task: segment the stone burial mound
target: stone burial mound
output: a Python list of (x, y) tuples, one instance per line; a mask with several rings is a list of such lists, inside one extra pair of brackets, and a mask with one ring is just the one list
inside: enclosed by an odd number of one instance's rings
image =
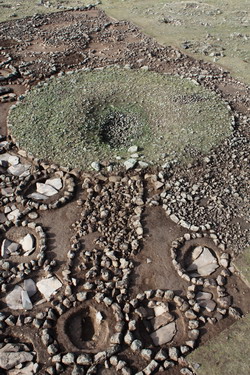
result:
[[(0, 370), (5, 375), (107, 375), (194, 375), (187, 357), (192, 351), (229, 326), (249, 310), (248, 289), (239, 276), (234, 266), (233, 230), (228, 221), (245, 215), (247, 144), (239, 132), (241, 118), (235, 109), (243, 95), (225, 94), (220, 87), (231, 81), (227, 73), (211, 65), (187, 57), (176, 50), (159, 46), (131, 24), (108, 19), (103, 13), (95, 9), (87, 12), (72, 11), (49, 16), (38, 16), (1, 26), (8, 44), (1, 52), (3, 62), (13, 63), (17, 70), (8, 67), (1, 95), (2, 105), (6, 105), (7, 137), (0, 137)], [(237, 233), (237, 249), (243, 247)], [(18, 95), (18, 102), (10, 107), (11, 103)], [(231, 191), (227, 185), (233, 181)]]
[(136, 152), (129, 154), (131, 158), (137, 160), (141, 159), (152, 164), (157, 164), (164, 153), (181, 158), (185, 157), (185, 146), (192, 147), (201, 152), (207, 152), (214, 145), (231, 133), (231, 116), (225, 103), (213, 92), (201, 87), (194, 81), (174, 76), (141, 70), (109, 68), (90, 71), (81, 71), (50, 80), (33, 88), (12, 110), (9, 117), (9, 127), (13, 137), (22, 149), (26, 149), (37, 157), (51, 160), (65, 166), (78, 167), (84, 170), (97, 160), (101, 162), (115, 161), (128, 157), (128, 150), (129, 146), (137, 145)]

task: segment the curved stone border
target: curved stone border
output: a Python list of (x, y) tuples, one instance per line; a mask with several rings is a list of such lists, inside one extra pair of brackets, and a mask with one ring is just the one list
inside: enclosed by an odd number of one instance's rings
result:
[[(130, 346), (131, 350), (135, 353), (141, 355), (143, 359), (147, 361), (148, 365), (136, 374), (140, 374), (151, 375), (155, 370), (163, 371), (175, 366), (176, 364), (180, 364), (182, 366), (187, 366), (184, 356), (188, 353), (195, 347), (195, 343), (199, 336), (199, 325), (198, 318), (185, 299), (176, 295), (173, 290), (149, 290), (139, 294), (132, 300), (126, 303), (123, 309), (128, 326), (127, 332), (124, 338), (125, 343)], [(136, 338), (135, 334), (137, 322), (143, 318), (138, 309), (144, 300), (170, 303), (175, 305), (188, 321), (187, 328), (188, 332), (187, 334), (190, 339), (186, 341), (183, 345), (177, 346), (167, 346), (167, 344), (163, 345), (160, 349), (152, 350), (145, 347), (142, 341)], [(115, 367), (116, 372), (127, 375), (132, 374), (132, 372), (128, 363), (116, 356), (112, 356), (108, 362), (109, 366)], [(137, 310), (138, 312), (137, 318), (132, 317)]]
[[(69, 202), (73, 198), (75, 190), (76, 185), (73, 176), (68, 173), (58, 170), (52, 168), (48, 168), (50, 169), (35, 172), (31, 175), (24, 178), (16, 189), (15, 193), (17, 197), (16, 196), (16, 201), (20, 203), (24, 206), (26, 206), (30, 208), (34, 208), (42, 211), (43, 210), (54, 209), (62, 206)], [(46, 203), (37, 201), (27, 198), (23, 195), (23, 191), (28, 188), (29, 184), (33, 183), (37, 180), (45, 179), (51, 177), (52, 175), (59, 176), (63, 181), (63, 188), (57, 194), (63, 193), (64, 195), (48, 204)]]
[(3, 53), (0, 53), (7, 57), (6, 61), (4, 61), (0, 64), (0, 68), (4, 68), (12, 70), (11, 71), (8, 76), (0, 76), (0, 82), (5, 82), (11, 80), (13, 80), (19, 77), (20, 75), (17, 69), (12, 65), (10, 63), (12, 60), (11, 56), (7, 54)]
[[(186, 233), (181, 237), (177, 238), (172, 244), (170, 251), (171, 256), (173, 265), (177, 272), (179, 276), (188, 282), (199, 285), (203, 285), (206, 278), (194, 278), (196, 277), (191, 278), (186, 272), (178, 261), (179, 253), (180, 248), (188, 241), (190, 240), (202, 238), (208, 238), (212, 239), (214, 243), (217, 247), (223, 251), (225, 250), (225, 245), (219, 241), (218, 237), (213, 233)], [(223, 270), (227, 270), (231, 275), (230, 266), (230, 257), (229, 253), (222, 252), (224, 253), (220, 254), (216, 253), (220, 266), (224, 269), (220, 272), (223, 272)]]
[(219, 242), (215, 234), (199, 233), (187, 233), (183, 236), (172, 242), (171, 253), (172, 263), (178, 275), (186, 281), (192, 284), (188, 288), (187, 297), (189, 303), (197, 313), (200, 311), (200, 307), (196, 300), (196, 292), (202, 291), (197, 288), (212, 288), (216, 289), (217, 298), (215, 300), (217, 306), (212, 317), (203, 317), (204, 324), (207, 321), (213, 324), (218, 320), (216, 317), (219, 313), (222, 320), (227, 314), (231, 315), (235, 319), (239, 319), (241, 316), (240, 312), (232, 306), (232, 297), (227, 291), (226, 286), (228, 277), (235, 272), (234, 267), (230, 266), (230, 254), (223, 251), (221, 255), (216, 252), (218, 263), (221, 268), (219, 275), (215, 278), (211, 277), (196, 277), (190, 278), (178, 260), (180, 248), (188, 241), (190, 240), (202, 238), (208, 238), (212, 239), (215, 245), (221, 250), (225, 250), (225, 245)]
[[(221, 93), (215, 88), (211, 89), (202, 84), (196, 79), (194, 77), (184, 76), (183, 73), (177, 73), (173, 74), (169, 73), (158, 73), (168, 76), (174, 76), (186, 79), (194, 83), (198, 86), (202, 86), (208, 90), (215, 92), (222, 102), (223, 101), (228, 110), (231, 114), (231, 125), (233, 130), (236, 124), (235, 117), (233, 114), (235, 112), (228, 101), (224, 99)], [(82, 68), (71, 70), (64, 72), (60, 72), (56, 75), (52, 75), (36, 85), (38, 89), (49, 84), (47, 83), (53, 79), (57, 79), (64, 75), (70, 75), (75, 74), (81, 72), (98, 71), (106, 69), (104, 68), (106, 67), (88, 68), (82, 67)], [(26, 90), (24, 94), (19, 97), (14, 105), (10, 107), (9, 112), (7, 118), (7, 125), (8, 133), (11, 137), (13, 141), (19, 149), (19, 143), (14, 137), (11, 130), (12, 126), (9, 120), (9, 116), (12, 109), (19, 105), (28, 93), (31, 88)], [(129, 70), (135, 70), (131, 66), (127, 64), (123, 66), (116, 64), (112, 64), (107, 67), (112, 68), (117, 68)], [(143, 66), (136, 70), (149, 70), (148, 67)], [(29, 153), (29, 157), (34, 160), (39, 160), (33, 156), (33, 155)], [(86, 7), (91, 9), (92, 5)], [(193, 224), (186, 224), (191, 226)], [(183, 219), (178, 221), (184, 221)], [(95, 160), (92, 161), (95, 163)], [(195, 225), (192, 226), (196, 227)], [(109, 161), (112, 162), (112, 160)]]
[[(36, 246), (36, 252), (38, 249), (38, 253), (35, 259), (37, 260), (33, 259), (28, 262), (24, 262), (16, 264), (16, 266), (12, 265), (10, 269), (10, 263), (7, 258), (6, 260), (1, 258), (0, 262), (2, 267), (1, 275), (2, 279), (0, 283), (2, 292), (6, 292), (6, 283), (10, 282), (16, 278), (22, 280), (33, 271), (37, 271), (40, 267), (48, 265), (46, 262), (46, 236), (44, 231), (42, 227), (38, 224), (33, 222), (29, 222), (25, 220), (21, 222), (22, 226), (33, 229), (37, 233), (38, 239)], [(20, 226), (20, 224), (15, 225), (11, 222), (6, 222), (5, 225), (1, 225), (0, 230), (5, 234), (11, 227), (16, 226)]]
[[(47, 346), (47, 352), (53, 362), (61, 363), (61, 365), (71, 366), (75, 364), (76, 365), (92, 366), (94, 367), (102, 363), (112, 356), (120, 351), (123, 341), (124, 315), (120, 306), (116, 303), (110, 303), (105, 299), (102, 301), (98, 301), (98, 303), (103, 303), (106, 308), (110, 308), (112, 310), (114, 317), (114, 321), (109, 323), (115, 325), (116, 333), (110, 337), (110, 346), (105, 350), (95, 354), (93, 353), (78, 349), (76, 352), (64, 353), (59, 352), (59, 345), (58, 340), (52, 338), (49, 340), (54, 342), (51, 345)], [(57, 316), (61, 317), (65, 314), (70, 315), (70, 310), (74, 307), (80, 310), (85, 307), (79, 294), (76, 295), (67, 293), (67, 287), (66, 287), (64, 296), (60, 296), (59, 299), (51, 301)]]
[[(40, 331), (37, 331), (37, 335), (41, 337), (41, 341), (46, 347), (53, 342), (56, 347), (56, 340), (54, 343), (50, 333), (50, 328), (54, 326), (57, 319), (57, 313), (53, 308), (47, 307), (44, 312), (38, 312), (34, 317), (31, 310), (29, 314), (24, 314), (14, 315), (10, 313), (4, 312), (0, 312), (0, 334), (4, 334), (6, 330), (11, 329), (17, 329), (17, 336), (20, 331), (20, 327), (23, 328), (28, 327), (33, 330), (35, 329)], [(40, 347), (36, 347), (31, 340), (33, 347), (37, 350), (36, 353), (37, 361), (36, 365), (38, 370), (40, 369), (39, 360), (39, 351)]]
[[(153, 196), (147, 200), (147, 204), (149, 207), (161, 205), (164, 210), (166, 214), (172, 222), (178, 225), (179, 225), (185, 229), (190, 230), (194, 232), (207, 231), (211, 230), (211, 224), (207, 223), (202, 225), (195, 225), (186, 221), (186, 220), (180, 217), (178, 217), (178, 214), (172, 210), (171, 209), (168, 205), (168, 201), (169, 200), (165, 199), (167, 195), (167, 191), (163, 191), (162, 193), (158, 194), (157, 194)], [(161, 184), (164, 185), (164, 183)], [(161, 203), (158, 202), (161, 201)]]

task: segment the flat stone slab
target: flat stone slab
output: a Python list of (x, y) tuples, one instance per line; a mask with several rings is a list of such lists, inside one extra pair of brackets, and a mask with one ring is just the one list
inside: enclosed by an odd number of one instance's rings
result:
[(166, 312), (169, 312), (169, 309), (168, 304), (162, 304), (162, 303), (154, 307), (154, 313), (156, 317), (161, 315)]
[(154, 332), (150, 335), (154, 345), (157, 346), (159, 346), (168, 343), (173, 339), (176, 334), (177, 331), (175, 322), (172, 322), (160, 328)]
[(209, 312), (213, 312), (215, 309), (216, 305), (215, 301), (211, 300), (200, 300), (196, 302), (198, 303), (198, 305), (203, 308), (204, 308)]
[(28, 252), (32, 250), (34, 250), (35, 246), (36, 240), (34, 236), (32, 234), (28, 233), (24, 238), (20, 241), (20, 245), (21, 245), (24, 251), (28, 251)]
[(37, 193), (38, 192), (34, 192), (30, 194), (29, 193), (28, 198), (30, 198), (36, 200), (45, 200), (49, 198), (49, 197), (43, 194)]
[(145, 308), (141, 306), (137, 310), (136, 308), (136, 312), (139, 313), (137, 314), (144, 318), (149, 319), (153, 317), (154, 317), (154, 315), (153, 310), (149, 308)]
[(3, 188), (2, 187), (1, 192), (3, 196), (9, 197), (13, 196), (14, 192), (14, 189), (10, 187), (5, 187), (7, 188)]
[(3, 240), (1, 248), (1, 255), (3, 258), (7, 258), (11, 255), (17, 255), (18, 253), (19, 247), (20, 249), (20, 244), (11, 241), (7, 239)]
[(56, 195), (58, 192), (55, 188), (48, 184), (38, 182), (37, 184), (36, 182), (36, 188), (37, 192), (48, 197), (50, 197)]
[(37, 373), (36, 367), (36, 364), (32, 362), (28, 362), (23, 368), (19, 369), (13, 369), (9, 370), (8, 375), (33, 375)]
[(152, 325), (153, 331), (155, 331), (159, 329), (161, 327), (166, 325), (171, 322), (175, 319), (173, 315), (168, 312), (165, 312), (165, 313), (150, 320), (150, 322)]
[(4, 213), (0, 213), (0, 222), (1, 224), (5, 222), (7, 218), (6, 217)]
[(30, 165), (24, 164), (16, 164), (18, 165), (13, 165), (8, 168), (7, 171), (9, 173), (15, 176), (21, 177), (25, 177), (29, 175), (30, 174), (29, 169), (30, 169)]
[(9, 256), (9, 252), (8, 248), (11, 244), (11, 241), (7, 239), (4, 239), (1, 245), (1, 255), (3, 258), (7, 258)]
[(187, 269), (188, 273), (189, 272), (195, 271), (196, 273), (191, 274), (191, 276), (208, 276), (212, 274), (219, 266), (217, 260), (217, 259), (211, 252), (208, 248), (199, 246), (193, 250), (192, 257), (193, 262), (190, 265)]
[(0, 353), (5, 352), (16, 352), (25, 351), (29, 351), (29, 349), (27, 345), (22, 343), (9, 343), (0, 349)]
[(213, 296), (211, 293), (205, 292), (199, 292), (196, 294), (196, 298), (199, 302), (199, 300), (211, 300)]
[(11, 221), (16, 220), (20, 214), (20, 210), (19, 209), (15, 209), (8, 214), (7, 215), (7, 219)]
[(205, 309), (209, 312), (213, 312), (216, 306), (216, 305), (215, 301), (212, 300), (213, 296), (211, 293), (205, 292), (198, 292), (196, 295), (196, 299), (199, 306)]
[(35, 282), (31, 279), (25, 279), (23, 285), (24, 283), (24, 287), (23, 287), (25, 291), (27, 291), (29, 297), (31, 297), (37, 292), (37, 288)]
[(57, 191), (61, 190), (63, 186), (61, 178), (50, 178), (52, 179), (47, 179), (45, 182), (45, 184), (47, 184), (51, 186), (57, 190)]
[(5, 153), (0, 155), (0, 161), (2, 161), (6, 162), (10, 165), (14, 166), (18, 164), (19, 164), (19, 159), (20, 161), (19, 157), (18, 157), (14, 155), (12, 155), (8, 153)]
[(6, 297), (6, 302), (9, 308), (13, 310), (16, 310), (23, 309), (22, 301), (22, 297), (21, 294), (23, 290), (20, 286), (16, 285), (12, 292), (8, 293)]
[(12, 368), (21, 363), (33, 361), (33, 356), (31, 353), (27, 352), (2, 352), (0, 358), (0, 367), (6, 370), (12, 369)]
[(192, 260), (196, 260), (201, 254), (203, 252), (203, 248), (202, 246), (199, 246), (195, 247), (195, 248), (192, 253)]
[(47, 300), (49, 300), (51, 295), (55, 294), (55, 293), (62, 285), (62, 283), (55, 277), (50, 277), (52, 278), (43, 279), (37, 282), (37, 284), (36, 284), (38, 289), (43, 295)]
[(26, 310), (31, 310), (33, 307), (33, 305), (26, 290), (22, 290), (21, 294), (23, 309)]

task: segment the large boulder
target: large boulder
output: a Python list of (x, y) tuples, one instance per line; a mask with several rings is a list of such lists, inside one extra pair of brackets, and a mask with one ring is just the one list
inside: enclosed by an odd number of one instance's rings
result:
[(20, 351), (22, 352), (2, 352), (0, 356), (0, 367), (5, 370), (7, 370), (11, 369), (17, 365), (18, 365), (25, 362), (29, 362), (33, 360), (33, 354), (32, 354), (28, 352)]
[(154, 332), (150, 335), (154, 345), (157, 346), (162, 345), (168, 343), (173, 339), (176, 334), (177, 331), (175, 322), (172, 322), (160, 328)]

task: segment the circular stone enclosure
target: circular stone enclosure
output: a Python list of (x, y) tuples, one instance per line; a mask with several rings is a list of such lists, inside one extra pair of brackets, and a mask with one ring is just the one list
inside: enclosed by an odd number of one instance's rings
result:
[(84, 304), (69, 310), (58, 319), (57, 330), (59, 334), (59, 342), (69, 351), (76, 351), (83, 350), (88, 353), (98, 353), (99, 351), (106, 350), (111, 345), (110, 340), (112, 335), (117, 332), (114, 323), (115, 319), (111, 309), (106, 307), (104, 304), (99, 304), (93, 303), (92, 305), (87, 302)]
[(18, 142), (20, 147), (29, 151), (36, 157), (53, 161), (65, 166), (76, 167), (86, 169), (94, 161), (112, 161), (116, 157), (129, 157), (127, 150), (130, 145), (137, 145), (142, 150), (145, 160), (157, 165), (163, 153), (167, 153), (170, 158), (178, 154), (181, 160), (187, 157), (185, 146), (203, 152), (208, 152), (211, 147), (217, 144), (232, 132), (231, 115), (224, 101), (213, 92), (198, 85), (193, 81), (170, 75), (140, 70), (112, 68), (107, 68), (92, 71), (81, 71), (63, 76), (59, 78), (52, 78), (47, 82), (32, 89), (11, 111), (9, 117), (9, 125), (14, 139)]

